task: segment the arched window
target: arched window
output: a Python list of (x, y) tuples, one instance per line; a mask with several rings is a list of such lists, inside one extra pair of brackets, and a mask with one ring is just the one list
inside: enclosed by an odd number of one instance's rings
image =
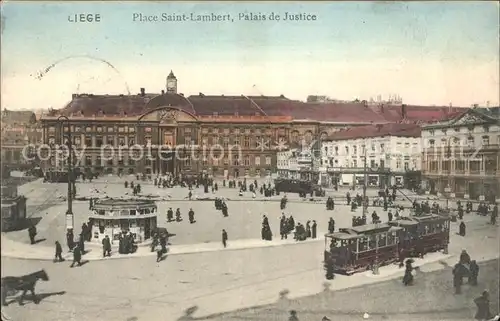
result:
[(295, 130), (291, 132), (291, 138), (292, 142), (298, 142), (299, 138), (299, 132)]

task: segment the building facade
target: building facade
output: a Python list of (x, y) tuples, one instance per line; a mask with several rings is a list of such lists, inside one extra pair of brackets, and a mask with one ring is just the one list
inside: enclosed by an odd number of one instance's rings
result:
[(413, 124), (387, 124), (381, 125), (362, 126), (338, 132), (326, 140), (322, 142), (322, 167), (330, 176), (333, 184), (349, 186), (362, 185), (366, 175), (369, 186), (382, 188), (388, 185), (404, 185), (405, 174), (409, 172), (420, 171), (421, 167), (421, 149), (420, 126)]
[(494, 108), (473, 108), (450, 120), (424, 126), (422, 130), (423, 157), (422, 174), (426, 188), (432, 193), (439, 193), (447, 196), (492, 201), (500, 199), (500, 124), (499, 107)]
[(42, 126), (37, 120), (35, 113), (28, 111), (21, 111), (3, 110), (1, 114), (1, 160), (3, 165), (17, 167), (30, 164), (29, 157), (24, 157), (35, 151), (26, 146), (34, 145), (33, 146), (41, 144), (43, 140), (42, 133)]
[[(158, 174), (168, 172), (198, 173), (203, 171), (218, 176), (263, 176), (277, 170), (277, 149), (285, 150), (293, 144), (303, 142), (310, 144), (330, 136), (335, 132), (348, 127), (402, 121), (412, 122), (416, 119), (433, 119), (445, 117), (455, 110), (438, 107), (423, 110), (420, 106), (370, 106), (362, 102), (322, 104), (294, 101), (282, 96), (212, 96), (203, 94), (186, 96), (178, 92), (178, 81), (172, 71), (166, 78), (166, 88), (159, 94), (148, 94), (143, 87), (137, 95), (108, 95), (74, 94), (69, 104), (42, 117), (43, 142), (49, 146), (43, 156), (45, 169), (61, 169), (67, 164), (59, 155), (65, 151), (52, 148), (67, 141), (71, 131), (71, 142), (76, 151), (77, 167), (84, 171), (111, 173), (133, 173)], [(120, 148), (129, 152), (116, 153)], [(144, 153), (149, 157), (138, 157)], [(424, 114), (414, 112), (424, 110)]]

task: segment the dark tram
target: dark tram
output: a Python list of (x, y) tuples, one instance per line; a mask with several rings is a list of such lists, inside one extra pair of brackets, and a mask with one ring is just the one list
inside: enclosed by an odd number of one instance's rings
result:
[(284, 193), (298, 193), (304, 195), (314, 193), (317, 197), (325, 196), (325, 191), (318, 185), (306, 180), (290, 179), (276, 179), (274, 183), (277, 194), (278, 193), (286, 192)]
[(400, 260), (400, 256), (409, 257), (447, 249), (449, 241), (450, 223), (448, 218), (435, 215), (429, 215), (421, 217), (402, 218), (398, 220), (385, 223), (363, 225), (350, 228), (339, 229), (339, 232), (325, 234), (325, 243), (324, 260), (325, 268), (332, 268), (335, 273), (350, 275), (359, 272), (369, 270), (375, 263), (379, 266), (387, 265)]

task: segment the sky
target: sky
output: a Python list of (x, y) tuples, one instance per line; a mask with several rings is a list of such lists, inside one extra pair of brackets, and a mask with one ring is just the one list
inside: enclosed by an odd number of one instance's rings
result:
[[(61, 108), (70, 101), (72, 93), (117, 94), (138, 93), (141, 87), (154, 94), (165, 88), (165, 78), (172, 69), (178, 79), (178, 91), (185, 94), (284, 95), (289, 98), (303, 100), (313, 93), (343, 100), (367, 99), (398, 94), (408, 104), (469, 106), (475, 104), (499, 105), (499, 8), (497, 2), (378, 2), (252, 3), (75, 2), (71, 3), (2, 2), (1, 71), (1, 95), (2, 109), (32, 109)], [(162, 14), (212, 15), (229, 15), (230, 21), (212, 22), (180, 21), (174, 22), (162, 21)], [(70, 22), (68, 18), (81, 13), (100, 14), (100, 22)], [(284, 20), (286, 14), (316, 15), (315, 21), (296, 21)], [(266, 17), (265, 21), (248, 21), (243, 18), (251, 14)], [(157, 22), (137, 22), (139, 13), (144, 17), (157, 17)], [(35, 77), (50, 66), (39, 80)], [(271, 16), (280, 16), (280, 20), (270, 20)]]

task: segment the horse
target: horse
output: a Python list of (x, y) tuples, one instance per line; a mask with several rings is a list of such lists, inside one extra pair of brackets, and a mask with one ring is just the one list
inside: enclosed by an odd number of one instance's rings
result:
[(13, 295), (19, 291), (23, 291), (19, 299), (19, 305), (23, 305), (23, 300), (28, 290), (30, 291), (33, 297), (33, 302), (38, 305), (39, 301), (34, 291), (35, 285), (38, 280), (48, 281), (50, 279), (44, 269), (27, 275), (16, 277), (12, 276), (1, 278), (1, 287), (2, 305), (4, 306), (8, 305), (6, 299), (8, 295)]

